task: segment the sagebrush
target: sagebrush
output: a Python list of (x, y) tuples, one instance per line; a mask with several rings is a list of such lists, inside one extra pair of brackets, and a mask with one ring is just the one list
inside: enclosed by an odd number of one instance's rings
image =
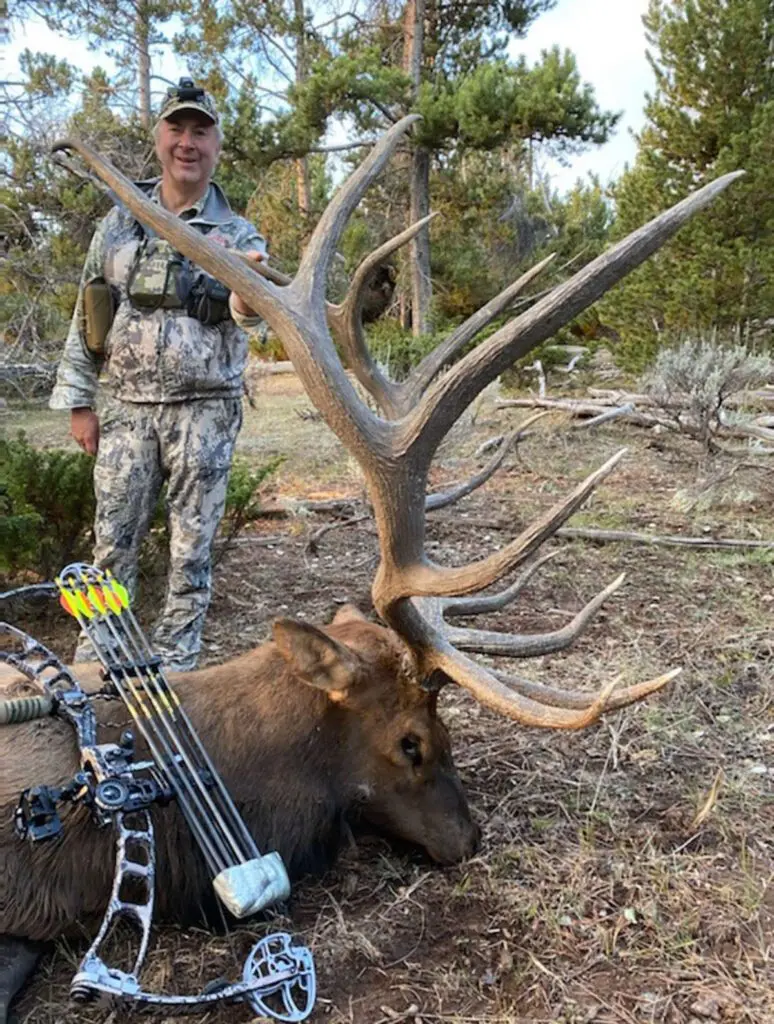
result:
[(676, 347), (664, 349), (658, 354), (652, 369), (643, 382), (645, 391), (666, 415), (671, 426), (699, 441), (709, 454), (718, 449), (716, 438), (724, 424), (743, 417), (743, 413), (729, 412), (730, 399), (761, 386), (774, 376), (774, 361), (766, 355), (757, 354), (740, 344), (723, 344), (714, 339), (686, 340)]

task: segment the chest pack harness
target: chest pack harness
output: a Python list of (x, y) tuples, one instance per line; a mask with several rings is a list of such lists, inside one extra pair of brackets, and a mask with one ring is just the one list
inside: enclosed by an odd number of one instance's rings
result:
[[(182, 311), (205, 326), (214, 327), (231, 320), (229, 303), (230, 291), (214, 278), (197, 268), (164, 240), (148, 234), (137, 224), (140, 235), (126, 281), (127, 298), (135, 309), (148, 314), (160, 309)], [(108, 283), (104, 276), (98, 275), (83, 285), (82, 326), (86, 347), (96, 356), (103, 356), (118, 304), (118, 289)]]
[(126, 285), (127, 296), (134, 308), (147, 312), (163, 309), (178, 309), (207, 326), (216, 326), (231, 318), (229, 304), (230, 290), (192, 263), (173, 248), (170, 243), (152, 233), (135, 221), (140, 239), (128, 275)]
[[(291, 888), (279, 853), (261, 854), (162, 668), (160, 658), (154, 655), (131, 609), (127, 592), (110, 573), (82, 563), (67, 566), (56, 580), (62, 606), (80, 623), (102, 664), (105, 687), (97, 694), (86, 694), (73, 675), (47, 648), (25, 633), (3, 622), (0, 629), (18, 650), (1, 650), (0, 657), (41, 688), (43, 695), (4, 702), (5, 722), (15, 722), (51, 713), (71, 723), (77, 732), (81, 768), (72, 780), (62, 787), (37, 786), (22, 793), (15, 815), (16, 834), (33, 843), (56, 840), (65, 831), (56, 807), (69, 803), (86, 807), (99, 828), (112, 824), (116, 835), (116, 864), (112, 891), (103, 922), (71, 983), (70, 995), (75, 1001), (114, 1000), (145, 1009), (177, 1013), (202, 1010), (225, 1002), (247, 1002), (255, 1014), (282, 1022), (302, 1022), (312, 1011), (316, 994), (313, 955), (284, 932), (268, 935), (255, 944), (244, 963), (241, 982), (213, 984), (197, 995), (169, 995), (143, 990), (139, 978), (149, 942), (153, 910), (156, 860), (151, 806), (177, 802), (212, 877), (213, 888), (224, 907), (241, 919), (288, 898)], [(94, 695), (121, 699), (151, 754), (151, 760), (135, 760), (135, 734), (125, 730), (117, 743), (97, 743), (97, 721), (92, 702)], [(106, 964), (100, 948), (121, 919), (135, 926), (138, 952), (131, 971), (123, 971)]]

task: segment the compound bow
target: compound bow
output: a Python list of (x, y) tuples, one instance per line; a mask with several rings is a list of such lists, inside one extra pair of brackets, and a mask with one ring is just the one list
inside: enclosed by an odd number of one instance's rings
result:
[[(162, 668), (161, 659), (153, 653), (133, 613), (125, 588), (110, 574), (87, 564), (68, 565), (56, 580), (62, 606), (76, 619), (101, 661), (106, 686), (98, 695), (121, 697), (152, 756), (148, 762), (134, 759), (135, 735), (126, 729), (117, 744), (96, 742), (97, 720), (91, 701), (72, 674), (47, 648), (16, 628), (0, 622), (0, 631), (14, 638), (22, 652), (2, 651), (0, 656), (43, 690), (42, 696), (3, 702), (1, 717), (9, 723), (53, 713), (69, 721), (76, 729), (82, 769), (63, 787), (36, 786), (22, 793), (15, 816), (16, 833), (34, 842), (53, 839), (63, 832), (56, 805), (70, 801), (87, 806), (97, 825), (114, 824), (117, 842), (116, 868), (111, 896), (101, 927), (71, 983), (70, 996), (81, 1003), (101, 997), (144, 1007), (186, 1012), (226, 1001), (246, 1001), (256, 1013), (283, 1022), (302, 1022), (311, 1012), (315, 999), (315, 974), (311, 952), (283, 932), (264, 937), (253, 947), (244, 964), (242, 981), (208, 988), (196, 995), (169, 995), (145, 991), (138, 980), (149, 943), (154, 899), (155, 851), (151, 806), (176, 800), (213, 878), (213, 889), (234, 917), (243, 918), (288, 898), (290, 886), (284, 864), (276, 851), (262, 856)], [(132, 922), (139, 930), (138, 951), (131, 972), (109, 967), (100, 954), (102, 944), (120, 918)], [(120, 895), (130, 890), (131, 900)]]

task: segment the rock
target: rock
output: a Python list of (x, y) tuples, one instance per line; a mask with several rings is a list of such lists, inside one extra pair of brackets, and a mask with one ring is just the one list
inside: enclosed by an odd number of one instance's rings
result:
[(707, 994), (701, 996), (694, 1001), (689, 1008), (691, 1013), (702, 1019), (720, 1020), (721, 1004), (717, 997), (711, 994)]

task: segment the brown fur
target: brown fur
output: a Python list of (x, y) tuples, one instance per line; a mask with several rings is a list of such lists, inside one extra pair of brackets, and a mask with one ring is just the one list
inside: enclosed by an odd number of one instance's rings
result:
[[(411, 656), (394, 634), (347, 610), (325, 632), (287, 620), (275, 624), (275, 640), (220, 666), (170, 678), (262, 851), (279, 850), (292, 877), (324, 869), (335, 856), (344, 820), (354, 813), (400, 837), (421, 845), (436, 860), (450, 863), (472, 853), (479, 839), (451, 758), (447, 733), (436, 715), (434, 699), (420, 689), (413, 675)], [(48, 719), (0, 729), (0, 933), (41, 940), (94, 928), (106, 906), (114, 868), (113, 830), (98, 830), (83, 808), (62, 810), (65, 831), (62, 839), (31, 845), (14, 836), (12, 815), (21, 790), (34, 785), (65, 783), (78, 768), (74, 730), (66, 723)], [(156, 909), (160, 917), (184, 923), (205, 918), (212, 899), (210, 881), (178, 810), (154, 809), (157, 849)], [(127, 722), (122, 703), (96, 701), (104, 738), (115, 739)], [(77, 675), (86, 690), (99, 686), (97, 667), (78, 665)], [(412, 754), (419, 744), (421, 763)]]

